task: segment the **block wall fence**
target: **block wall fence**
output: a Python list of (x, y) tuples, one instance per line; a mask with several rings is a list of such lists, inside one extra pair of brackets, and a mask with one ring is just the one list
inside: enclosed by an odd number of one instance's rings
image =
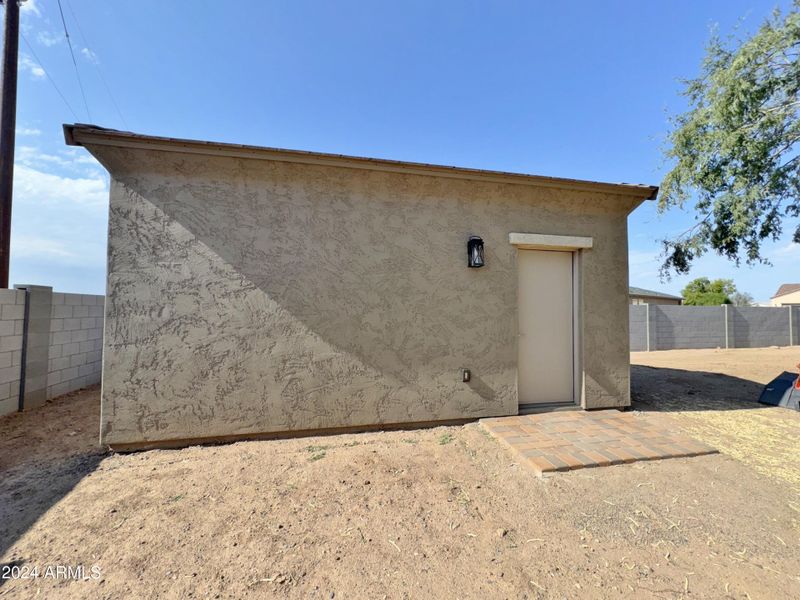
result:
[[(50, 399), (100, 382), (101, 378), (104, 296), (53, 292), (49, 286), (18, 285), (13, 289), (0, 289), (0, 416), (38, 406)], [(748, 348), (772, 346), (800, 345), (800, 307), (736, 307), (728, 305), (712, 307), (650, 305), (630, 305), (630, 351), (644, 351), (699, 348)]]
[(31, 285), (16, 285), (14, 289), (0, 289), (0, 416), (24, 409), (34, 408), (57, 396), (100, 382), (101, 374), (104, 296), (53, 292), (51, 287)]
[(800, 345), (800, 306), (772, 307), (736, 307), (731, 305), (709, 306), (630, 305), (630, 351), (645, 351), (702, 348), (754, 348), (758, 347)]

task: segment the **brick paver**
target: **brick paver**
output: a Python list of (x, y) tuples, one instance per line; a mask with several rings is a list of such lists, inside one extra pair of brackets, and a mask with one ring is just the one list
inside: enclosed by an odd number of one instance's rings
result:
[(521, 462), (532, 468), (539, 476), (551, 472), (628, 463), (635, 461), (694, 456), (716, 453), (715, 449), (684, 434), (670, 421), (657, 415), (614, 410), (588, 411), (576, 410), (496, 418), (482, 419), (481, 424), (489, 433), (509, 447)]

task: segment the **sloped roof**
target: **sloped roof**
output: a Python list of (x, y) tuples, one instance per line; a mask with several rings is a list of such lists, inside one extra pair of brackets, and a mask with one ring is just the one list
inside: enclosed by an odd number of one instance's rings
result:
[(629, 295), (632, 296), (655, 297), (659, 298), (676, 299), (682, 300), (682, 297), (642, 288), (630, 286), (629, 289)]
[(781, 296), (798, 291), (800, 291), (800, 283), (789, 283), (785, 284), (782, 284), (772, 298), (775, 298)]
[(88, 124), (63, 124), (66, 144), (75, 146), (100, 145), (146, 148), (189, 153), (265, 159), (289, 162), (325, 165), (456, 178), (542, 186), (549, 187), (590, 191), (630, 196), (643, 200), (656, 199), (659, 188), (655, 186), (626, 183), (613, 183), (459, 167), (306, 151), (146, 135), (110, 129)]

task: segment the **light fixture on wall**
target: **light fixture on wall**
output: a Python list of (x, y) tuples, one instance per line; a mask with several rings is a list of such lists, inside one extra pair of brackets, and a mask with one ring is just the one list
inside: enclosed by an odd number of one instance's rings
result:
[(477, 236), (469, 236), (467, 247), (468, 251), (468, 266), (471, 268), (476, 268), (483, 267), (485, 263), (484, 260), (484, 244), (482, 239)]

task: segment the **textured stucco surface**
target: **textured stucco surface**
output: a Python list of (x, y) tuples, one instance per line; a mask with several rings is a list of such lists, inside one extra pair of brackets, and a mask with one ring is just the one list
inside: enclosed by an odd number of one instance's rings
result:
[[(272, 161), (88, 145), (112, 174), (101, 437), (112, 445), (269, 432), (508, 415), (517, 413), (516, 376), (516, 250), (508, 241), (511, 231), (593, 237), (594, 247), (581, 253), (582, 402), (587, 408), (629, 405), (627, 215), (638, 199), (590, 192)], [(471, 233), (484, 238), (487, 267), (466, 268), (466, 240)], [(461, 383), (459, 368), (471, 368), (472, 382)]]

